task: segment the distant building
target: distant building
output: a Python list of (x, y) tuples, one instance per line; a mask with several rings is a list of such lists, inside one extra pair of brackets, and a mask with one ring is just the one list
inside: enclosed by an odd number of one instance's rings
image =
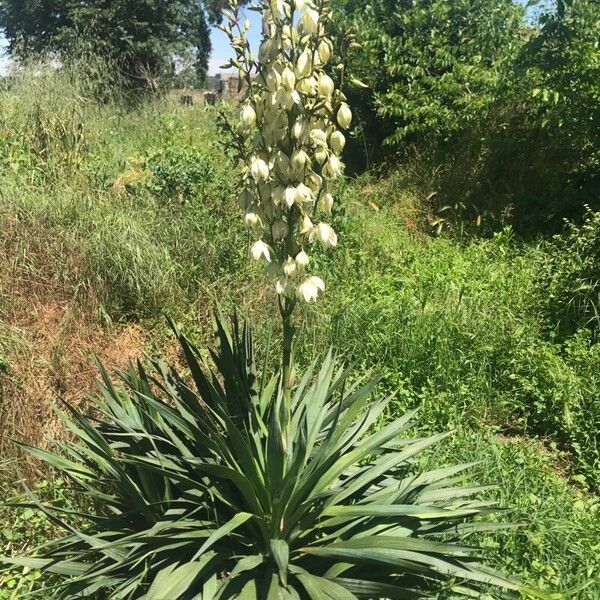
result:
[(238, 100), (243, 94), (245, 88), (245, 84), (240, 85), (240, 80), (237, 73), (223, 72), (207, 78), (207, 85), (206, 90), (209, 91), (214, 92), (220, 100)]

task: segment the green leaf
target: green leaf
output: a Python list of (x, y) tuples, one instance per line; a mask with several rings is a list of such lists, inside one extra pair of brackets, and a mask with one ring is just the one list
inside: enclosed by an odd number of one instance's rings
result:
[(275, 539), (270, 541), (271, 553), (278, 567), (281, 584), (285, 587), (287, 587), (289, 556), (289, 545), (283, 540)]
[(177, 600), (190, 589), (195, 579), (204, 568), (205, 564), (196, 562), (189, 562), (179, 566), (171, 565), (160, 571), (155, 578), (150, 588), (144, 598), (144, 600)]

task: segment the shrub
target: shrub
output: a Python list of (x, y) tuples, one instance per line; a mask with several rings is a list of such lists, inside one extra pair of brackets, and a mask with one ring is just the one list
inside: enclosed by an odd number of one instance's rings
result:
[(594, 213), (588, 210), (584, 223), (580, 227), (569, 222), (566, 234), (556, 237), (548, 247), (547, 260), (540, 280), (541, 300), (550, 329), (561, 339), (565, 339), (580, 328), (588, 328), (597, 334), (600, 324), (600, 212)]
[(496, 527), (489, 523), (464, 522), (489, 511), (489, 504), (474, 498), (487, 488), (461, 486), (470, 464), (419, 472), (410, 464), (421, 451), (444, 439), (445, 435), (410, 440), (404, 436), (414, 416), (413, 412), (371, 433), (392, 398), (369, 400), (375, 382), (351, 384), (329, 353), (318, 372), (309, 369), (296, 388), (288, 427), (282, 378), (257, 375), (251, 333), (234, 322), (232, 331), (215, 319), (218, 350), (212, 354), (216, 370), (208, 371), (200, 354), (183, 335), (177, 334), (195, 389), (173, 369), (155, 362), (153, 375), (140, 366), (121, 375), (128, 390), (116, 388), (103, 370), (103, 399), (95, 404), (99, 418), (87, 417), (70, 407), (65, 418), (75, 441), (58, 445), (56, 454), (33, 448), (29, 450), (63, 472), (101, 509), (93, 515), (78, 515), (89, 523), (82, 529), (71, 524), (72, 518), (49, 506), (38, 506), (68, 531), (65, 538), (41, 549), (35, 558), (4, 560), (7, 564), (40, 567), (64, 577), (60, 598), (89, 597), (100, 591), (112, 598), (311, 598), (382, 598), (435, 597), (442, 588), (467, 597), (492, 585), (516, 591), (517, 583), (479, 564), (477, 550), (460, 545), (466, 535)]
[(375, 149), (381, 141), (396, 148), (402, 144), (434, 139), (443, 140), (481, 117), (492, 100), (501, 71), (499, 67), (514, 49), (518, 41), (522, 9), (509, 0), (498, 2), (487, 0), (420, 0), (414, 1), (376, 0), (367, 4), (356, 0), (336, 0), (338, 31), (351, 30), (362, 47), (349, 53), (348, 68), (370, 87), (352, 93), (351, 100), (358, 112), (369, 147)]
[(191, 197), (201, 192), (214, 175), (214, 168), (207, 156), (196, 148), (184, 145), (162, 148), (150, 153), (146, 160), (146, 166), (152, 174), (152, 179), (150, 183), (150, 188), (161, 200), (175, 200), (183, 203)]

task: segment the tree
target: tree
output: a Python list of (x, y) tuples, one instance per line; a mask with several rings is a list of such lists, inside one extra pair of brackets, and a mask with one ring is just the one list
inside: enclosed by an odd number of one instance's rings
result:
[(106, 59), (116, 65), (126, 86), (135, 89), (155, 89), (174, 73), (176, 63), (192, 65), (201, 80), (206, 74), (211, 47), (209, 23), (219, 21), (223, 0), (0, 0), (0, 27), (9, 42), (9, 51), (12, 55), (23, 58), (42, 53), (60, 56), (93, 54)]
[(523, 8), (510, 0), (372, 0), (366, 3), (361, 0), (335, 0), (336, 20), (340, 36), (350, 30), (361, 47), (350, 52), (348, 66), (350, 72), (368, 85), (369, 89), (351, 93), (351, 97), (372, 147), (379, 148), (382, 142), (397, 147), (425, 139), (429, 141), (446, 139), (479, 114), (481, 109), (492, 99), (501, 64), (511, 53), (520, 36)]

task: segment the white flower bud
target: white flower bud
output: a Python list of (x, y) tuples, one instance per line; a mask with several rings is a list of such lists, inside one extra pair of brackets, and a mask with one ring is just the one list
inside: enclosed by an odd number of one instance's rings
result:
[(293, 277), (296, 273), (298, 268), (295, 260), (290, 257), (284, 262), (283, 267), (283, 271), (286, 277)]
[(330, 145), (335, 154), (340, 155), (343, 151), (345, 146), (346, 140), (344, 135), (340, 131), (336, 131), (330, 135)]
[(295, 0), (295, 7), (297, 11), (302, 11), (305, 5), (305, 0)]
[(245, 127), (250, 128), (254, 126), (256, 122), (256, 113), (254, 109), (250, 104), (246, 104), (243, 109), (241, 115), (241, 120)]
[(333, 94), (334, 88), (334, 83), (332, 79), (327, 74), (322, 74), (319, 79), (319, 94), (321, 97), (328, 98)]
[(267, 261), (267, 262), (271, 262), (270, 247), (261, 240), (258, 240), (250, 249), (250, 255), (254, 260), (259, 261), (263, 259)]
[(308, 255), (305, 251), (301, 251), (296, 257), (295, 260), (298, 267), (298, 268), (302, 269), (306, 269), (308, 267), (309, 263), (310, 260)]
[(311, 34), (317, 33), (318, 29), (319, 21), (319, 13), (314, 9), (308, 8), (302, 17), (300, 23), (305, 32)]
[(319, 45), (318, 50), (318, 54), (322, 64), (326, 64), (330, 60), (331, 56), (331, 50), (330, 43), (326, 40), (322, 40)]
[(247, 212), (244, 218), (245, 223), (247, 227), (252, 228), (262, 225), (262, 222), (258, 214), (251, 212)]
[(314, 154), (316, 160), (319, 165), (323, 165), (328, 159), (328, 152), (325, 146), (318, 146)]
[(296, 73), (299, 78), (307, 77), (310, 73), (312, 68), (312, 62), (310, 53), (305, 49), (301, 54), (298, 60), (296, 67)]
[(319, 293), (325, 291), (325, 283), (318, 277), (314, 276), (309, 278), (298, 287), (297, 292), (298, 298), (308, 303), (317, 299)]
[(337, 119), (340, 126), (344, 129), (348, 129), (352, 121), (352, 111), (346, 103), (343, 103), (340, 107), (337, 114)]
[(283, 239), (287, 236), (289, 232), (289, 228), (287, 224), (283, 221), (276, 221), (272, 226), (272, 231), (273, 237), (277, 240)]
[(314, 144), (326, 147), (327, 145), (327, 134), (321, 129), (313, 129), (310, 133), (310, 137)]
[(293, 91), (295, 87), (296, 83), (296, 78), (294, 72), (287, 66), (282, 73), (282, 82), (285, 88), (289, 91)]
[(314, 226), (310, 218), (306, 215), (304, 215), (302, 219), (302, 220), (300, 228), (300, 233), (301, 235), (305, 235), (312, 232), (314, 228)]
[(254, 157), (251, 163), (251, 174), (254, 180), (258, 183), (262, 181), (266, 181), (269, 177), (269, 168), (265, 161), (261, 159)]
[(333, 207), (334, 201), (333, 196), (329, 193), (324, 193), (319, 200), (318, 206), (319, 210), (320, 210), (326, 213), (330, 213)]
[(331, 226), (324, 223), (320, 223), (312, 229), (310, 236), (310, 241), (318, 240), (325, 248), (333, 247), (337, 246), (337, 235)]

